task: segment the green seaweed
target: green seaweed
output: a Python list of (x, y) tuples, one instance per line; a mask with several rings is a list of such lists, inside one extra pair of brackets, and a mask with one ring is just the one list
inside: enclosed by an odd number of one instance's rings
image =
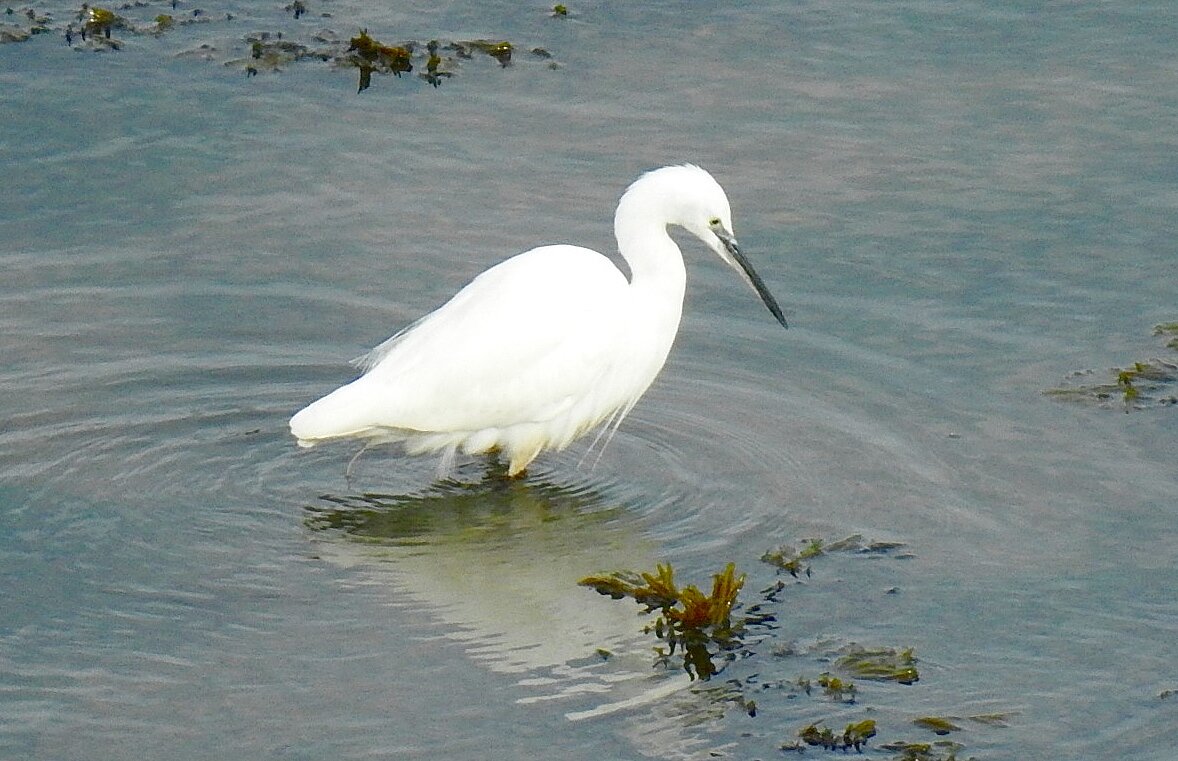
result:
[(876, 681), (892, 681), (909, 686), (919, 680), (919, 673), (915, 666), (916, 659), (911, 648), (900, 650), (889, 648), (864, 648), (858, 645), (850, 645), (835, 662), (837, 668), (859, 678)]
[[(1178, 405), (1178, 394), (1173, 393), (1171, 387), (1178, 383), (1178, 364), (1157, 358), (1144, 362), (1136, 362), (1126, 368), (1112, 368), (1113, 382), (1059, 387), (1046, 390), (1045, 395), (1065, 401), (1090, 403), (1105, 407), (1114, 401), (1119, 401), (1126, 412), (1135, 409), (1143, 409), (1148, 406), (1169, 406)], [(1073, 377), (1092, 374), (1089, 372), (1077, 372)]]
[(811, 575), (811, 568), (803, 562), (822, 555), (822, 541), (818, 539), (803, 540), (803, 546), (799, 549), (789, 545), (782, 545), (776, 549), (765, 552), (761, 557), (761, 561), (769, 564), (787, 572), (795, 578), (799, 578), (800, 574)]
[(401, 74), (412, 71), (413, 43), (395, 46), (387, 45), (370, 36), (367, 29), (363, 29), (359, 34), (351, 38), (345, 55), (336, 59), (342, 64), (355, 66), (359, 71), (358, 93), (368, 89), (371, 83), (371, 77), (374, 72), (391, 73), (399, 78)]
[(825, 548), (826, 553), (843, 552), (849, 552), (859, 554), (887, 554), (905, 547), (905, 543), (897, 541), (890, 541), (880, 540), (866, 541), (861, 534), (854, 534), (843, 539), (829, 544)]
[(851, 704), (855, 702), (857, 689), (852, 681), (842, 679), (827, 672), (824, 672), (818, 676), (816, 681), (823, 689), (825, 695), (838, 702)]
[(746, 577), (743, 573), (737, 577), (734, 563), (730, 563), (720, 572), (714, 575), (711, 594), (706, 594), (693, 584), (681, 588), (675, 583), (673, 566), (659, 563), (654, 573), (621, 571), (605, 575), (585, 577), (578, 583), (614, 599), (631, 598), (644, 608), (643, 613), (659, 612), (655, 621), (643, 630), (668, 643), (666, 647), (655, 646), (656, 661), (667, 664), (677, 651), (681, 654), (684, 669), (692, 679), (708, 680), (722, 669), (715, 664), (716, 655), (734, 650), (741, 645), (744, 622), (733, 623), (732, 612)]
[(123, 19), (109, 9), (98, 7), (91, 7), (84, 3), (78, 19), (82, 24), (82, 39), (86, 39), (87, 34), (92, 35), (102, 34), (106, 39), (110, 40), (112, 28), (123, 25)]
[[(1097, 406), (1111, 406), (1115, 401), (1127, 412), (1152, 406), (1178, 406), (1178, 392), (1174, 391), (1178, 383), (1178, 364), (1167, 359), (1154, 358), (1143, 361), (1137, 361), (1124, 368), (1111, 368), (1112, 378), (1107, 382), (1073, 385), (1063, 385), (1048, 389), (1044, 393), (1049, 396), (1064, 401), (1093, 404)], [(1178, 351), (1178, 321), (1155, 324), (1152, 332), (1153, 336), (1169, 337), (1165, 348)], [(1073, 372), (1072, 379), (1093, 375), (1092, 370)]]
[(6, 43), (23, 42), (31, 38), (31, 32), (19, 27), (11, 25), (0, 25), (0, 44)]
[(874, 720), (868, 719), (855, 723), (848, 724), (843, 735), (843, 746), (845, 750), (849, 746), (860, 752), (867, 740), (877, 735), (876, 724)]
[(720, 684), (713, 683), (710, 687), (700, 687), (692, 691), (707, 699), (707, 706), (703, 709), (708, 713), (717, 713), (711, 709), (720, 708), (720, 715), (729, 706), (735, 707), (750, 718), (756, 717), (758, 710), (756, 701), (747, 697), (746, 692), (746, 686), (739, 680), (732, 679)]
[(392, 46), (383, 44), (369, 35), (366, 28), (357, 35), (349, 40), (348, 52), (354, 53), (353, 59), (386, 69), (391, 72), (398, 75), (403, 72), (411, 71), (412, 43), (408, 45)]
[[(861, 752), (868, 739), (877, 735), (876, 723), (872, 718), (858, 722), (848, 724), (841, 734), (836, 734), (830, 727), (820, 726), (823, 722), (819, 721), (802, 728), (798, 733), (799, 740), (806, 745), (819, 747), (829, 750), (841, 750), (845, 751), (851, 749)], [(782, 750), (801, 750), (801, 745), (781, 745)]]
[(946, 735), (952, 732), (961, 730), (961, 727), (953, 722), (950, 717), (926, 716), (912, 720), (915, 725), (929, 730), (938, 735)]
[(31, 8), (24, 8), (18, 13), (13, 7), (7, 7), (4, 13), (10, 23), (0, 24), (0, 44), (27, 41), (35, 35), (44, 34), (53, 31), (51, 15), (38, 12)]
[(442, 59), (438, 52), (440, 43), (436, 40), (431, 40), (427, 45), (428, 57), (426, 67), (426, 72), (419, 75), (431, 84), (435, 88), (439, 87), (443, 78), (448, 78), (453, 76), (452, 72), (440, 70)]
[(997, 727), (1008, 727), (1011, 714), (1007, 713), (991, 713), (989, 714), (979, 714), (968, 716), (968, 720), (988, 726)]
[[(657, 662), (669, 665), (672, 654), (684, 656), (684, 668), (694, 679), (707, 680), (725, 668), (709, 668), (719, 655), (731, 661), (756, 657), (756, 651), (773, 633), (759, 639), (751, 628), (753, 623), (776, 620), (766, 613), (770, 601), (789, 585), (780, 580), (760, 593), (765, 601), (746, 607), (738, 606), (736, 596), (746, 581), (731, 564), (714, 577), (710, 596), (693, 587), (679, 588), (670, 565), (660, 564), (654, 573), (617, 572), (583, 579), (580, 583), (617, 599), (630, 597), (659, 618), (645, 629), (667, 644), (656, 646)], [(920, 680), (914, 649), (870, 646), (824, 638), (809, 644), (794, 642), (774, 646), (772, 655), (782, 658), (810, 657), (829, 664), (829, 671), (786, 679), (762, 679), (759, 671), (709, 687), (695, 687), (692, 692), (707, 699), (706, 719), (711, 720), (735, 706), (751, 717), (758, 714), (757, 697), (775, 692), (792, 700), (805, 697), (851, 706), (867, 699), (859, 680), (913, 685)], [(794, 737), (780, 745), (781, 750), (802, 753), (815, 748), (830, 752), (864, 751), (871, 740), (874, 753), (882, 757), (890, 751), (898, 761), (964, 761), (962, 744), (946, 739), (914, 743), (890, 736), (888, 744), (878, 744), (876, 718), (844, 724), (829, 716), (801, 728)], [(800, 574), (811, 560), (837, 552), (868, 553), (891, 553), (905, 546), (898, 542), (867, 542), (858, 534), (833, 542), (810, 538), (766, 553), (763, 559), (778, 568), (794, 567)], [(1010, 713), (996, 713), (971, 716), (923, 715), (910, 719), (912, 725), (940, 736), (960, 731), (967, 721), (989, 727), (1006, 727)], [(681, 626), (704, 632), (715, 623), (726, 633), (717, 640), (704, 637), (692, 642)]]
[[(281, 31), (257, 32), (256, 37), (270, 37), (257, 43), (248, 39), (244, 56), (238, 46), (205, 42), (196, 49), (176, 52), (175, 58), (208, 61), (219, 60), (226, 66), (239, 67), (249, 77), (264, 71), (281, 72), (286, 64), (313, 58), (341, 68), (356, 68), (359, 72), (358, 92), (371, 86), (373, 74), (402, 74), (417, 71), (420, 78), (435, 88), (458, 73), (458, 62), (485, 55), (505, 67), (517, 61), (519, 46), (513, 41), (491, 38), (478, 38), (460, 41), (433, 40), (429, 43), (412, 41), (388, 45), (366, 29), (349, 38), (341, 38), (329, 28), (312, 32), (308, 26), (285, 24), (286, 39)], [(66, 44), (78, 50), (101, 51), (121, 50), (127, 43), (113, 37), (113, 30), (122, 29), (135, 36), (161, 37), (191, 23), (229, 25), (238, 20), (232, 12), (212, 14), (197, 7), (182, 15), (173, 2), (167, 11), (151, 0), (137, 0), (112, 6), (84, 4), (70, 14), (68, 23), (55, 20), (51, 15), (28, 9), (8, 8), (0, 18), (0, 43), (28, 41), (35, 34), (52, 33), (63, 35)], [(548, 49), (529, 45), (527, 60), (544, 62), (548, 69), (562, 68)], [(278, 7), (298, 20), (312, 14), (307, 1), (292, 0)], [(332, 18), (332, 13), (322, 13), (323, 18)]]
[(504, 67), (510, 65), (514, 48), (511, 42), (505, 41), (496, 41), (480, 39), (465, 42), (464, 44), (495, 59)]
[(805, 562), (825, 555), (835, 553), (878, 554), (887, 554), (904, 547), (904, 543), (892, 541), (865, 541), (861, 534), (853, 534), (843, 539), (828, 543), (816, 538), (803, 539), (798, 547), (791, 545), (782, 545), (775, 549), (766, 552), (760, 557), (761, 561), (787, 572), (796, 579), (803, 573), (808, 577), (812, 575), (811, 567)]
[(881, 749), (895, 753), (892, 761), (959, 761), (957, 753), (965, 747), (961, 744), (951, 741), (937, 741), (930, 743), (897, 741), (879, 745)]
[(1166, 344), (1167, 348), (1178, 350), (1178, 322), (1168, 322), (1159, 324), (1154, 326), (1152, 334), (1155, 336), (1166, 336), (1170, 337)]

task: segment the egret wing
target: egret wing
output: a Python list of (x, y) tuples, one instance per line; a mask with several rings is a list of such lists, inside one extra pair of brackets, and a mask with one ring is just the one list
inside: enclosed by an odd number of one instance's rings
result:
[(592, 408), (610, 405), (607, 377), (618, 357), (616, 350), (624, 329), (621, 308), (627, 294), (627, 280), (609, 260), (594, 251), (572, 246), (548, 246), (525, 252), (484, 272), (444, 305), (380, 346), (367, 356), (367, 374), (316, 403), (336, 436), (373, 427), (428, 432), (473, 431), (552, 419), (580, 404)]

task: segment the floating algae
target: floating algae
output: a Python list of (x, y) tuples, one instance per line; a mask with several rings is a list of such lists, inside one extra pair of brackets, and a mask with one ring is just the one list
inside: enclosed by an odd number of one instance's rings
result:
[(440, 86), (442, 79), (452, 77), (454, 73), (440, 69), (443, 62), (442, 58), (438, 52), (440, 43), (436, 40), (431, 40), (427, 45), (428, 58), (425, 72), (418, 75), (424, 79), (436, 88)]
[(246, 36), (245, 40), (250, 46), (250, 58), (244, 61), (232, 60), (226, 63), (227, 66), (241, 65), (245, 68), (247, 75), (256, 75), (261, 71), (280, 72), (285, 65), (305, 59), (328, 60), (331, 56), (330, 52), (313, 49), (299, 42), (283, 39), (281, 35), (273, 35), (267, 32), (263, 32)]
[[(1155, 358), (1143, 361), (1138, 361), (1125, 368), (1111, 368), (1111, 378), (1104, 382), (1060, 386), (1044, 391), (1049, 396), (1064, 401), (1090, 404), (1102, 407), (1120, 406), (1125, 412), (1150, 407), (1178, 405), (1178, 362), (1167, 359)], [(1154, 336), (1168, 337), (1166, 348), (1178, 351), (1178, 322), (1168, 322), (1155, 325), (1152, 332)], [(1072, 374), (1073, 379), (1084, 378), (1095, 375), (1092, 370), (1084, 370)]]
[(90, 7), (84, 4), (78, 20), (82, 23), (82, 39), (86, 39), (87, 34), (94, 35), (101, 34), (107, 39), (111, 38), (112, 27), (124, 25), (123, 20), (112, 11), (108, 9), (99, 7)]
[(955, 731), (960, 731), (961, 727), (953, 722), (950, 717), (925, 716), (912, 720), (915, 725), (929, 730), (938, 735), (947, 735)]
[(32, 9), (23, 9), (19, 12), (10, 7), (4, 11), (5, 23), (0, 24), (0, 43), (25, 42), (35, 35), (43, 34), (52, 30), (52, 19), (50, 15), (38, 12)]
[[(858, 722), (848, 724), (842, 733), (837, 733), (829, 727), (821, 725), (821, 721), (808, 725), (798, 732), (799, 741), (806, 745), (819, 747), (829, 750), (840, 750), (845, 751), (853, 749), (861, 753), (866, 741), (877, 734), (876, 724), (874, 720), (868, 719)], [(783, 745), (781, 750), (795, 750), (800, 751), (804, 748), (796, 743), (792, 745)]]
[(22, 42), (30, 39), (31, 33), (18, 26), (5, 24), (0, 26), (0, 43), (5, 43)]
[(495, 59), (504, 67), (510, 65), (514, 48), (511, 42), (505, 41), (500, 41), (482, 40), (480, 39), (458, 44), (467, 46), (485, 54)]
[[(773, 645), (779, 625), (770, 605), (786, 590), (796, 587), (780, 580), (760, 593), (762, 599), (751, 605), (737, 603), (736, 595), (745, 585), (731, 563), (715, 577), (711, 596), (693, 587), (680, 589), (670, 565), (659, 565), (654, 573), (618, 572), (584, 579), (579, 582), (615, 599), (632, 598), (659, 619), (645, 629), (666, 643), (656, 648), (659, 663), (667, 664), (673, 654), (684, 655), (684, 669), (699, 681), (724, 672), (727, 678), (693, 686), (690, 692), (707, 703), (702, 709), (706, 718), (715, 719), (735, 707), (751, 718), (770, 711), (759, 705), (774, 695), (776, 700), (820, 701), (832, 712), (784, 738), (771, 729), (774, 745), (784, 752), (806, 754), (821, 751), (845, 755), (851, 751), (904, 761), (966, 761), (963, 744), (944, 739), (916, 743), (896, 732), (915, 727), (940, 736), (956, 732), (971, 721), (981, 727), (1000, 728), (1007, 725), (1008, 713), (964, 715), (914, 713), (902, 718), (870, 704), (876, 690), (880, 696), (895, 695), (895, 689), (871, 686), (871, 681), (913, 685), (921, 681), (913, 648), (865, 646), (835, 637), (822, 637), (810, 643), (795, 641)], [(905, 547), (901, 542), (869, 542), (858, 534), (833, 542), (808, 539), (767, 552), (763, 559), (776, 568), (803, 574), (812, 560), (838, 552), (881, 556)], [(829, 669), (817, 674), (785, 676), (780, 671), (791, 668), (797, 657), (824, 664)], [(688, 657), (688, 645), (678, 625), (691, 622), (702, 634), (691, 647), (703, 646), (702, 654), (694, 649)], [(719, 642), (707, 639), (707, 624), (719, 622), (726, 633)], [(768, 642), (772, 648), (770, 659), (758, 659), (759, 651)], [(717, 668), (710, 665), (722, 657), (728, 660)], [(754, 627), (755, 623), (767, 623), (763, 631)], [(882, 717), (894, 725), (889, 733)]]
[[(239, 17), (232, 12), (211, 13), (199, 8), (186, 12), (163, 0), (136, 0), (109, 6), (84, 4), (55, 19), (53, 12), (9, 7), (0, 16), (0, 42), (26, 42), (37, 35), (63, 38), (68, 46), (84, 51), (117, 51), (134, 44), (132, 37), (176, 38), (192, 45), (191, 37), (174, 33), (190, 24), (207, 24), (220, 36), (199, 42), (195, 48), (173, 50), (173, 58), (220, 62), (227, 66), (240, 68), (248, 77), (263, 72), (282, 72), (287, 64), (311, 60), (327, 62), (338, 68), (357, 68), (360, 93), (369, 87), (375, 74), (420, 72), (419, 78), (434, 87), (460, 74), (461, 62), (487, 57), (507, 68), (522, 60), (556, 70), (562, 66), (547, 48), (535, 45), (521, 46), (512, 40), (490, 37), (456, 40), (411, 40), (389, 45), (364, 28), (352, 37), (324, 29), (315, 30), (306, 25), (308, 17), (335, 18), (335, 13), (313, 13), (306, 0), (296, 0), (273, 7), (272, 26), (266, 31), (249, 33), (233, 27), (247, 19), (265, 15), (266, 11), (252, 9), (250, 15)], [(115, 30), (127, 32), (127, 39), (116, 39)]]
[(937, 741), (932, 743), (906, 742), (891, 742), (880, 745), (881, 749), (896, 753), (893, 757), (894, 761), (966, 761), (959, 758), (957, 754), (966, 747), (960, 743), (949, 741)]
[(836, 668), (860, 678), (875, 681), (892, 681), (910, 686), (919, 680), (919, 673), (915, 666), (916, 660), (912, 648), (900, 650), (889, 648), (865, 648), (858, 645), (849, 645), (835, 661)]
[[(761, 561), (787, 572), (795, 578), (800, 578), (801, 573), (811, 577), (811, 570), (807, 562), (823, 555), (837, 553), (872, 554), (877, 555), (888, 554), (905, 546), (903, 542), (887, 541), (865, 541), (861, 534), (853, 534), (843, 539), (828, 543), (821, 539), (812, 538), (802, 540), (800, 546), (782, 545), (775, 549), (768, 551), (761, 556)], [(903, 554), (896, 557), (911, 557), (911, 555)]]
[(1158, 336), (1168, 336), (1169, 338), (1166, 344), (1167, 348), (1178, 351), (1178, 322), (1172, 322), (1155, 325), (1153, 331), (1153, 335)]
[(845, 680), (825, 672), (817, 676), (817, 682), (823, 689), (825, 695), (837, 702), (848, 703), (854, 703), (857, 689), (850, 679)]

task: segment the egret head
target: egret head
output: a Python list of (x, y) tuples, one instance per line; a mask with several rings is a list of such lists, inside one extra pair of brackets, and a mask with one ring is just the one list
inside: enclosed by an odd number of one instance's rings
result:
[(674, 184), (674, 190), (668, 197), (673, 199), (673, 209), (669, 219), (698, 237), (722, 259), (737, 271), (744, 281), (753, 289), (783, 328), (788, 326), (779, 306), (763, 281), (741, 251), (733, 232), (730, 205), (724, 190), (708, 172), (691, 164), (656, 171), (663, 172), (674, 170), (674, 175), (668, 177)]

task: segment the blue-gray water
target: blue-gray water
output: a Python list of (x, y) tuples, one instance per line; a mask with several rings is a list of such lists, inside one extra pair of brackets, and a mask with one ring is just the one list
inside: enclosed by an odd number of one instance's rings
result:
[[(394, 9), (310, 0), (304, 18), (248, 3), (208, 3), (201, 22), (154, 37), (114, 29), (120, 52), (76, 52), (60, 36), (73, 7), (36, 2), (56, 32), (0, 47), (0, 757), (25, 759), (774, 758), (806, 723), (878, 719), (871, 757), (888, 757), (880, 743), (939, 739), (909, 722), (923, 715), (958, 716), (963, 758), (1171, 758), (1178, 735), (1178, 690), (1178, 408), (1070, 404), (1042, 393), (1064, 383), (1111, 382), (1111, 367), (1174, 354), (1151, 327), (1178, 318), (1178, 51), (1178, 19), (1170, 4), (936, 2), (570, 3), (571, 17), (552, 20), (544, 3), (434, 4)], [(524, 484), (432, 487), (436, 462), (370, 450), (343, 476), (355, 447), (297, 450), (285, 429), (291, 412), (350, 377), (347, 361), (441, 301), (487, 265), (540, 242), (572, 242), (612, 251), (611, 216), (618, 194), (642, 169), (689, 160), (709, 168), (728, 190), (740, 239), (792, 321), (785, 333), (725, 267), (685, 239), (691, 279), (683, 327), (668, 367), (599, 458), (581, 446), (542, 458)], [(903, 543), (911, 558), (830, 555), (779, 596), (779, 628), (721, 677), (742, 680), (761, 710), (754, 718), (653, 668), (634, 608), (574, 585), (584, 573), (669, 562), (698, 582), (730, 560), (749, 573), (748, 602), (774, 579), (760, 554), (782, 543), (855, 534)], [(380, 75), (358, 96), (355, 70), (307, 59), (247, 78), (250, 33), (279, 31), (306, 44), (325, 27), (345, 39), (365, 27), (382, 41), (510, 39), (518, 51), (511, 67), (476, 55), (436, 89), (415, 76)], [(910, 686), (863, 682), (854, 706), (763, 686), (828, 670), (830, 653), (849, 643), (916, 649), (922, 680)], [(374, 506), (376, 543), (346, 541), (338, 528)], [(170, 3), (127, 11), (145, 24)], [(461, 464), (458, 479), (477, 485), (480, 464)], [(1004, 727), (967, 718), (1002, 713)]]

